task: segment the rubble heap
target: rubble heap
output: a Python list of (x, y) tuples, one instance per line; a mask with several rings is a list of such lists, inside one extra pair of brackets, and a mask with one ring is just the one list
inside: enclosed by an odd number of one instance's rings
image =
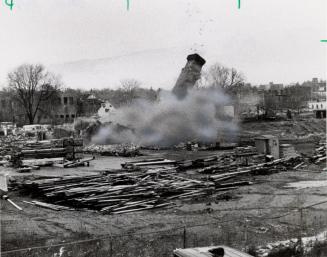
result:
[(93, 144), (88, 146), (84, 147), (83, 151), (84, 153), (99, 154), (103, 156), (116, 156), (131, 157), (143, 155), (140, 153), (140, 149), (139, 147), (132, 144), (125, 144), (105, 145), (97, 145)]

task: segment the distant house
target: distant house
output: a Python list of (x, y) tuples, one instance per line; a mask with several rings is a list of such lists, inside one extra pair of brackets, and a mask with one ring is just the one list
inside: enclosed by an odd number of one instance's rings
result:
[(241, 88), (236, 92), (235, 99), (235, 113), (240, 119), (254, 117), (258, 114), (258, 107), (263, 101), (263, 95), (262, 90), (257, 89), (256, 87), (252, 87), (251, 85), (245, 85), (245, 86)]
[(104, 102), (104, 101), (98, 98), (95, 95), (91, 94), (87, 94), (89, 95), (84, 95), (80, 100), (80, 109), (79, 116), (84, 116), (88, 117), (96, 115)]
[(52, 112), (48, 115), (44, 115), (43, 119), (39, 122), (42, 123), (49, 123), (58, 124), (69, 123), (73, 122), (76, 117), (77, 117), (78, 109), (78, 98), (73, 91), (68, 90), (63, 92), (62, 92), (58, 99), (57, 99), (56, 103), (53, 103), (52, 108), (53, 106)]
[(312, 110), (316, 117), (317, 118), (326, 118), (326, 107), (327, 109), (326, 102), (326, 81), (318, 81), (318, 79), (313, 77), (312, 81), (305, 82), (304, 84), (305, 84), (311, 88), (311, 101), (308, 102), (308, 106), (310, 110)]
[(326, 102), (322, 102), (312, 101), (313, 102), (309, 102), (308, 105), (309, 109), (313, 111), (315, 115), (316, 118), (326, 118), (326, 111), (327, 105), (326, 107)]

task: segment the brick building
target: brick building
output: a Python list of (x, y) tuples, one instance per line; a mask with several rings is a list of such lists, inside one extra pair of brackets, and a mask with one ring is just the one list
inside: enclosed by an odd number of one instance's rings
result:
[[(34, 122), (36, 124), (51, 124), (53, 125), (67, 123), (72, 123), (76, 117), (83, 116), (93, 116), (97, 113), (103, 102), (93, 95), (88, 94), (84, 95), (77, 91), (69, 89), (61, 92), (59, 96), (43, 104), (36, 115)], [(14, 122), (20, 125), (30, 124), (23, 108), (17, 101), (14, 101), (11, 93), (6, 91), (0, 91), (0, 122)]]

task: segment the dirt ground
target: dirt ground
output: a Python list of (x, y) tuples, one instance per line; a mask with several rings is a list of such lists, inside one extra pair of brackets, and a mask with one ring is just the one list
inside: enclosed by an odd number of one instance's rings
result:
[[(276, 173), (271, 175), (251, 177), (253, 185), (241, 187), (233, 191), (230, 199), (222, 200), (209, 197), (191, 201), (176, 201), (173, 207), (127, 214), (113, 215), (103, 215), (90, 210), (68, 211), (55, 211), (37, 207), (24, 203), (23, 200), (32, 200), (27, 196), (22, 196), (15, 192), (10, 192), (10, 198), (24, 209), (20, 212), (7, 202), (1, 199), (1, 248), (4, 256), (172, 256), (172, 251), (176, 248), (223, 244), (230, 245), (240, 249), (264, 244), (268, 242), (315, 234), (327, 230), (327, 202), (316, 206), (309, 206), (327, 200), (327, 172), (322, 170), (327, 166), (323, 164), (319, 166), (311, 165), (301, 170)], [(119, 168), (121, 162), (132, 159), (113, 157), (98, 157), (90, 167), (72, 169), (44, 168), (34, 174), (52, 175), (75, 174), (81, 175), (107, 168)], [(145, 151), (147, 158), (162, 156), (173, 159), (194, 158), (204, 155), (218, 154), (222, 152), (152, 151)], [(16, 252), (11, 250), (94, 239), (94, 240), (59, 246), (48, 247), (44, 249), (27, 249)], [(312, 151), (314, 144), (310, 142), (299, 144), (295, 147), (304, 153)], [(6, 168), (5, 172), (10, 175), (18, 175), (12, 170)], [(300, 211), (301, 206), (306, 208)]]

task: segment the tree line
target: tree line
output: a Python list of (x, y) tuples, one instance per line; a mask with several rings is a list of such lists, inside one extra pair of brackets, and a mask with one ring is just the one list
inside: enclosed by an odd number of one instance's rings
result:
[[(50, 72), (41, 64), (25, 64), (18, 67), (8, 74), (8, 82), (7, 86), (3, 91), (21, 110), (27, 118), (30, 124), (35, 123), (38, 113), (49, 113), (49, 108), (61, 103), (58, 100), (63, 91), (69, 91), (76, 99), (81, 100), (86, 96), (92, 94), (99, 99), (106, 100), (110, 102), (114, 106), (118, 108), (122, 106), (130, 104), (137, 99), (145, 99), (149, 101), (156, 101), (160, 92), (160, 88), (156, 90), (144, 88), (140, 82), (134, 79), (126, 79), (121, 81), (118, 89), (105, 88), (103, 89), (94, 89), (86, 91), (75, 89), (64, 88), (59, 76)], [(235, 102), (243, 100), (236, 97), (241, 94), (239, 93), (249, 91), (248, 94), (258, 94), (259, 89), (245, 83), (245, 76), (240, 72), (234, 68), (229, 68), (223, 65), (216, 63), (203, 72), (200, 79), (196, 82), (196, 88), (200, 89), (205, 88), (219, 88), (228, 94)], [(266, 90), (262, 92), (263, 96), (256, 106), (267, 114), (270, 110), (275, 110), (283, 108), (296, 109), (304, 108), (310, 97), (311, 90), (309, 86), (297, 84), (293, 86), (285, 88), (282, 92), (277, 92)], [(80, 100), (75, 104), (81, 104)]]

